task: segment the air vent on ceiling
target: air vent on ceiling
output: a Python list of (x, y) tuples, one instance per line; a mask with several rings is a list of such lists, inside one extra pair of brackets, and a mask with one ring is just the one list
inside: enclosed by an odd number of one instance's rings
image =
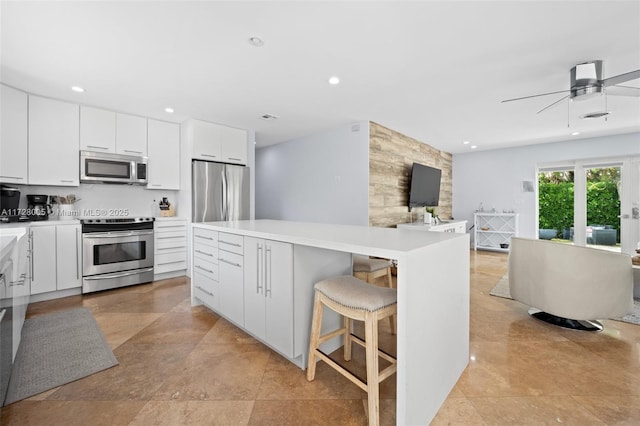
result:
[(611, 114), (611, 112), (605, 111), (601, 112), (596, 112), (590, 113), (580, 116), (581, 119), (593, 119), (598, 118), (605, 117)]
[(272, 121), (278, 119), (279, 117), (269, 114), (263, 114), (260, 118), (267, 121)]

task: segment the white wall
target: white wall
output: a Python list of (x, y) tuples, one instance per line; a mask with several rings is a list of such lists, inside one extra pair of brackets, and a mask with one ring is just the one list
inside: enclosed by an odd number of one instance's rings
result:
[[(176, 215), (180, 217), (180, 205), (177, 201), (177, 191), (165, 190), (149, 190), (141, 186), (110, 184), (82, 184), (78, 187), (34, 186), (17, 185), (7, 184), (7, 186), (18, 187), (21, 192), (20, 208), (27, 208), (26, 194), (36, 194), (66, 196), (73, 193), (79, 200), (74, 206), (74, 210), (78, 211), (78, 216), (94, 216), (98, 215), (107, 216), (115, 216), (127, 212), (129, 216), (159, 216), (157, 203), (166, 196), (176, 209)], [(57, 216), (53, 215), (48, 220), (56, 220)], [(100, 210), (106, 210), (107, 214), (100, 214)]]
[(522, 193), (521, 182), (525, 180), (536, 182), (536, 166), (542, 163), (555, 163), (567, 160), (628, 156), (640, 154), (640, 132), (621, 135), (609, 136), (511, 148), (473, 152), (453, 155), (453, 216), (457, 219), (465, 219), (469, 221), (469, 227), (473, 222), (473, 214), (481, 202), (485, 210), (493, 208), (499, 211), (513, 209), (520, 213), (519, 224), (520, 236), (535, 238), (537, 226), (536, 221), (536, 204), (535, 193)]
[(256, 218), (358, 225), (368, 226), (369, 123), (364, 121), (335, 128), (327, 131), (256, 150)]

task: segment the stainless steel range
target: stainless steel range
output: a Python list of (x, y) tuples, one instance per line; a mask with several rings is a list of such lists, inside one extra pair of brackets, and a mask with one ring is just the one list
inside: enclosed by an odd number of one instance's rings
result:
[(154, 269), (154, 237), (153, 224), (154, 218), (142, 217), (140, 218), (89, 218), (81, 219), (83, 246), (83, 283), (82, 292), (86, 293), (110, 289), (153, 281)]

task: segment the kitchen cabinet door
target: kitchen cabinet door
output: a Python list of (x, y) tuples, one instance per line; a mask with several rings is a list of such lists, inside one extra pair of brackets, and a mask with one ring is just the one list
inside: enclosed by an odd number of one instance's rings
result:
[(293, 250), (292, 244), (266, 240), (265, 263), (266, 267), (265, 274), (266, 336), (266, 342), (286, 356), (293, 357)]
[(188, 127), (188, 135), (190, 136), (192, 145), (192, 158), (213, 161), (223, 161), (221, 155), (220, 130), (220, 126), (216, 124), (195, 120), (191, 120), (186, 124)]
[(226, 163), (232, 163), (246, 165), (247, 161), (247, 133), (245, 130), (224, 126), (220, 126), (219, 133), (220, 131), (221, 153), (222, 161)]
[(293, 246), (288, 243), (257, 239), (252, 237), (244, 237), (244, 259), (245, 263), (244, 272), (245, 329), (284, 355), (293, 358)]
[(251, 237), (244, 237), (244, 290), (245, 312), (244, 322), (246, 330), (258, 338), (264, 341), (266, 340), (264, 273), (264, 240), (258, 239)]
[(80, 146), (82, 150), (96, 151), (100, 152), (115, 153), (116, 145), (116, 113), (111, 111), (85, 106), (80, 106)]
[(31, 261), (31, 295), (49, 292), (56, 291), (56, 226), (52, 225), (50, 226), (34, 226), (30, 228), (32, 246)]
[(116, 113), (116, 153), (128, 155), (147, 156), (147, 119), (142, 117), (119, 113)]
[(178, 124), (148, 119), (148, 181), (147, 188), (151, 189), (180, 190), (180, 127)]
[(79, 186), (79, 105), (35, 96), (29, 96), (28, 149), (28, 179), (30, 185)]
[(80, 256), (81, 254), (81, 233), (80, 225), (60, 225), (56, 227), (56, 247), (57, 259), (56, 264), (57, 290), (61, 290), (81, 287), (82, 283), (82, 276)]
[(219, 250), (219, 312), (242, 328), (244, 326), (243, 273), (243, 256), (222, 250)]
[(28, 98), (26, 93), (17, 90), (4, 85), (0, 85), (0, 100), (1, 104), (0, 115), (0, 182), (5, 183), (27, 184), (27, 162), (28, 146), (27, 135), (28, 127), (27, 123), (28, 111)]

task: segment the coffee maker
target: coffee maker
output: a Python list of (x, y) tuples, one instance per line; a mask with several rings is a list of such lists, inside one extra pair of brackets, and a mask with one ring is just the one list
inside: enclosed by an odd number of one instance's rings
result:
[(27, 210), (32, 221), (33, 220), (47, 220), (52, 211), (51, 205), (49, 201), (49, 195), (36, 195), (32, 194), (26, 196), (27, 198), (28, 206)]

